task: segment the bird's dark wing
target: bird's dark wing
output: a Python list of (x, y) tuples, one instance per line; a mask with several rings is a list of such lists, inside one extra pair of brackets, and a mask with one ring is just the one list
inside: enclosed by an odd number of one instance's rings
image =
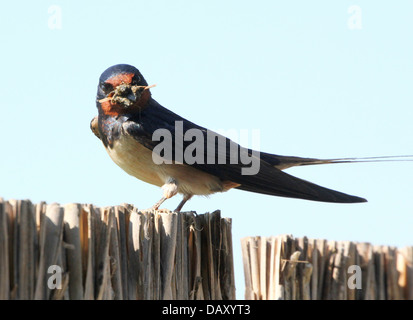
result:
[[(252, 150), (243, 148), (229, 139), (218, 135), (216, 139), (208, 140), (207, 135), (213, 133), (195, 124), (164, 108), (152, 99), (149, 106), (139, 114), (132, 117), (124, 124), (123, 128), (143, 145), (153, 151), (160, 141), (153, 141), (152, 136), (156, 130), (162, 128), (171, 133), (170, 154), (173, 161), (181, 162), (218, 177), (223, 181), (230, 181), (240, 185), (238, 189), (264, 194), (326, 202), (348, 203), (365, 202), (365, 199), (325, 188), (290, 175), (275, 167), (275, 159), (269, 154), (254, 156)], [(197, 129), (202, 133), (204, 140), (203, 160), (195, 163), (189, 163), (185, 157), (176, 157), (175, 150), (182, 154), (183, 150), (192, 144), (193, 140), (185, 141), (181, 136), (177, 129), (180, 125), (184, 134), (191, 129)], [(249, 168), (252, 164), (243, 164), (241, 154), (255, 157), (253, 161), (259, 161), (259, 170), (257, 174), (251, 175), (243, 175), (243, 169)], [(218, 136), (225, 140), (225, 148), (220, 148), (219, 140)], [(213, 159), (208, 155), (207, 148), (214, 148)], [(231, 153), (235, 146), (239, 151), (236, 159)], [(179, 126), (174, 125), (176, 121), (180, 122)], [(220, 158), (223, 163), (219, 165)]]

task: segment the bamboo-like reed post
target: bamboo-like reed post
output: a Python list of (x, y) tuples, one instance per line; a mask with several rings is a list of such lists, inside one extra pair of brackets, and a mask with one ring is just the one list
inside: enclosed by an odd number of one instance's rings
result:
[(235, 291), (231, 231), (231, 219), (222, 218), (219, 211), (198, 215), (193, 212), (176, 213), (172, 212), (141, 212), (127, 203), (119, 206), (99, 208), (92, 205), (70, 204), (65, 205), (40, 203), (35, 205), (27, 200), (15, 200), (5, 201), (0, 198), (0, 300), (13, 299), (99, 299), (175, 299), (179, 300), (212, 299), (235, 299)]
[[(330, 241), (319, 239), (295, 238), (289, 235), (282, 235), (274, 237), (248, 237), (241, 240), (245, 278), (245, 298), (249, 300), (345, 300), (413, 300), (413, 247), (399, 248), (387, 246), (374, 246), (368, 243), (356, 243), (348, 241)], [(360, 273), (360, 281), (361, 287), (353, 286), (355, 277), (354, 265)]]

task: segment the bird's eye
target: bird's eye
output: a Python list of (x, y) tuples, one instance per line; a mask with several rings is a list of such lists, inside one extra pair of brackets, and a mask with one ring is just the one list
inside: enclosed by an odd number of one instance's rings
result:
[(138, 85), (140, 81), (141, 80), (139, 76), (135, 74), (132, 79), (131, 84), (134, 85)]
[(112, 85), (108, 83), (105, 82), (102, 84), (102, 88), (105, 93), (108, 93), (112, 91), (113, 89)]

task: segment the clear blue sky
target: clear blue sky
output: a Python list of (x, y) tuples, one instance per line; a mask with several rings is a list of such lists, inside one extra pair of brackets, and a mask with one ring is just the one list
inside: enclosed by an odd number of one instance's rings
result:
[[(139, 68), (149, 83), (159, 85), (151, 91), (155, 99), (164, 106), (197, 123), (212, 129), (259, 129), (261, 150), (278, 154), (326, 158), (333, 157), (371, 156), (413, 154), (413, 82), (412, 1), (255, 1), (10, 1), (3, 3), (0, 15), (1, 51), (1, 122), (0, 193), (1, 197), (63, 203), (80, 202), (104, 206), (129, 202), (146, 209), (161, 197), (160, 189), (139, 181), (125, 173), (112, 162), (100, 142), (89, 130), (89, 122), (97, 113), (95, 102), (97, 81), (102, 71), (113, 64), (128, 63)], [(267, 196), (237, 191), (191, 200), (184, 208), (201, 213), (221, 208), (222, 216), (233, 218), (233, 230), (237, 296), (242, 299), (244, 288), (240, 241), (244, 236), (289, 234), (334, 240), (350, 240), (400, 246), (413, 245), (413, 162), (315, 166), (290, 169), (289, 173), (330, 188), (367, 198), (369, 203), (351, 205), (329, 204)], [(61, 29), (51, 29), (48, 10), (54, 4), (61, 8)], [(361, 29), (349, 29), (349, 21), (353, 14), (347, 11), (352, 4), (361, 8)], [(164, 207), (174, 209), (181, 199), (177, 198), (166, 202)]]

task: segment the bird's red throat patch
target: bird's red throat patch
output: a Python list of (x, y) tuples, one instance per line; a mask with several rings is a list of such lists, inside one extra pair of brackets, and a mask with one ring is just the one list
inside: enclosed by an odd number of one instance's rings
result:
[[(144, 88), (144, 89), (138, 102), (127, 108), (126, 108), (112, 101), (113, 93), (109, 94), (106, 98), (99, 100), (100, 105), (102, 110), (106, 115), (113, 116), (118, 116), (125, 113), (125, 112), (130, 111), (137, 109), (141, 110), (145, 108), (147, 102), (151, 95), (149, 89), (156, 85), (152, 85), (150, 86), (139, 86)], [(132, 80), (135, 75), (134, 73), (122, 73), (114, 76), (105, 81), (105, 83), (110, 84), (116, 91), (117, 87), (123, 84), (131, 85)]]
[(124, 111), (122, 107), (116, 104), (114, 104), (109, 100), (108, 100), (100, 103), (102, 110), (104, 113), (104, 114), (112, 116), (118, 116)]

